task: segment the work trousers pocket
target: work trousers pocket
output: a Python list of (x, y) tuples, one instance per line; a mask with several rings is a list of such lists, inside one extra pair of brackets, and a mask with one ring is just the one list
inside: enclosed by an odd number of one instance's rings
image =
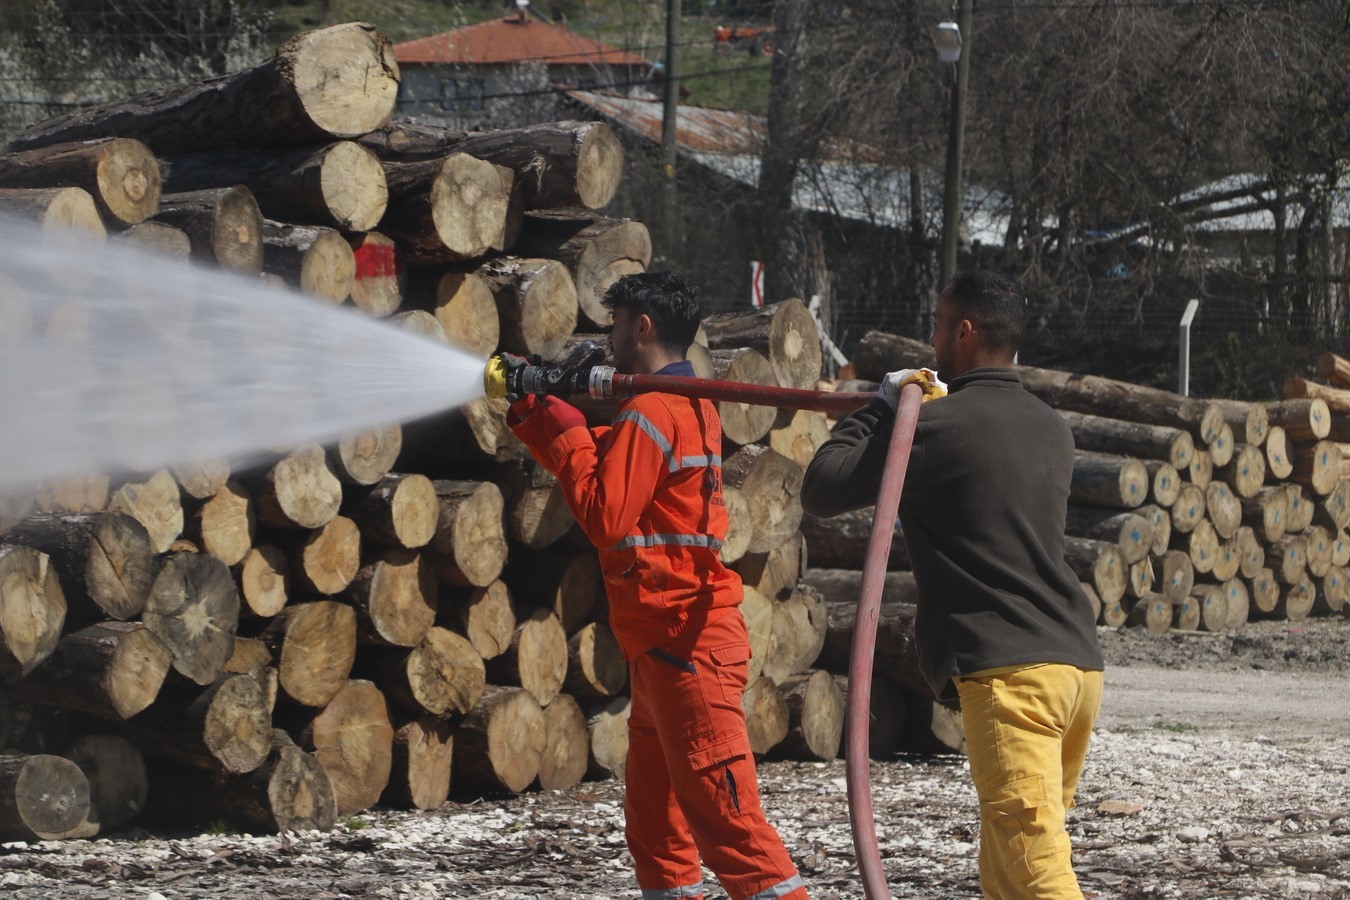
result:
[(990, 861), (1015, 881), (1024, 882), (1044, 873), (1061, 858), (1067, 858), (1070, 851), (1067, 836), (1048, 796), (1043, 775), (1036, 774), (1017, 778), (977, 790), (981, 808), (982, 837)]

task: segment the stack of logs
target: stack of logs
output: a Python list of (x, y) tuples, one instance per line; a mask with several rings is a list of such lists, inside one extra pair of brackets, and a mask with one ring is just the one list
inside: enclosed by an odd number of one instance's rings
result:
[[(1350, 401), (1331, 409), (1327, 398), (1350, 393), (1297, 380), (1290, 383), (1290, 399), (1269, 403), (1193, 399), (1162, 390), (1094, 376), (1023, 366), (1019, 368), (1024, 386), (1059, 412), (1073, 433), (1077, 450), (1067, 520), (1067, 557), (1105, 626), (1140, 625), (1154, 631), (1236, 629), (1253, 617), (1298, 621), (1310, 615), (1343, 614), (1350, 600)], [(852, 361), (859, 378), (876, 380), (892, 369), (934, 365), (931, 347), (907, 338), (872, 331), (864, 337)], [(1350, 362), (1327, 356), (1318, 365), (1350, 382)]]
[[(504, 424), (504, 402), (482, 400), (424, 421), (356, 434), (331, 446), (295, 447), (259, 468), (237, 472), (220, 459), (113, 478), (104, 473), (35, 486), (31, 495), (0, 500), (0, 676), (0, 838), (29, 840), (106, 834), (150, 806), (177, 817), (217, 817), (261, 830), (321, 828), (376, 803), (432, 809), (450, 797), (566, 787), (586, 776), (622, 775), (627, 750), (627, 670), (607, 625), (602, 572), (549, 474), (536, 466)], [(600, 298), (612, 282), (649, 264), (651, 240), (641, 223), (599, 215), (619, 185), (622, 149), (606, 125), (571, 122), (470, 135), (390, 120), (399, 74), (387, 40), (359, 22), (299, 35), (267, 63), (233, 76), (86, 108), (28, 129), (0, 159), (0, 213), (37, 222), (50, 236), (125, 242), (161, 255), (266, 278), (324, 303), (343, 304), (485, 357), (499, 349), (557, 359), (576, 334), (597, 333), (611, 322)], [(806, 584), (799, 493), (803, 466), (827, 432), (823, 417), (724, 403), (726, 497), (733, 527), (721, 554), (743, 574), (754, 659), (745, 704), (755, 751), (827, 760), (839, 753), (843, 680), (813, 668), (826, 643), (826, 599)], [(702, 375), (814, 388), (821, 365), (817, 325), (798, 300), (762, 310), (709, 318), (689, 355)], [(19, 285), (0, 284), (5, 324), (78, 342), (100, 313), (97, 302), (73, 300), (59, 311), (30, 308)]]

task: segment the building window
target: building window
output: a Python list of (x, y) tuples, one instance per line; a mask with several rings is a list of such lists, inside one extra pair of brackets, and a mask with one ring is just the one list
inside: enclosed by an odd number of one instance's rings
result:
[(483, 79), (461, 78), (442, 78), (441, 83), (441, 109), (448, 111), (482, 111), (485, 107), (485, 83)]

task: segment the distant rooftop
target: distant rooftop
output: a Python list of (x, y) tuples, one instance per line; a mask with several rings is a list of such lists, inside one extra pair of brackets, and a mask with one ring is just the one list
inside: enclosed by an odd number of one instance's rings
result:
[(643, 58), (572, 32), (564, 26), (548, 23), (522, 12), (398, 44), (394, 49), (399, 65), (512, 65), (527, 62), (541, 62), (551, 66), (601, 65), (640, 67), (650, 65)]

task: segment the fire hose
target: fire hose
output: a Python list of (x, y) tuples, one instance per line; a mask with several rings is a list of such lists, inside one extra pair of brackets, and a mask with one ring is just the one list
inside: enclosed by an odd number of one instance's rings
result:
[[(869, 742), (871, 685), (878, 620), (890, 547), (923, 390), (913, 383), (901, 389), (897, 414), (888, 448), (865, 561), (851, 649), (846, 717), (846, 785), (854, 847), (867, 900), (885, 900), (890, 897), (879, 853), (870, 787)], [(876, 394), (865, 392), (826, 392), (677, 376), (622, 374), (603, 364), (604, 350), (596, 341), (584, 341), (556, 365), (504, 354), (492, 357), (484, 371), (484, 385), (488, 397), (519, 398), (531, 394), (564, 397), (582, 394), (601, 400), (657, 392), (693, 398), (824, 412), (843, 415), (865, 406)]]

